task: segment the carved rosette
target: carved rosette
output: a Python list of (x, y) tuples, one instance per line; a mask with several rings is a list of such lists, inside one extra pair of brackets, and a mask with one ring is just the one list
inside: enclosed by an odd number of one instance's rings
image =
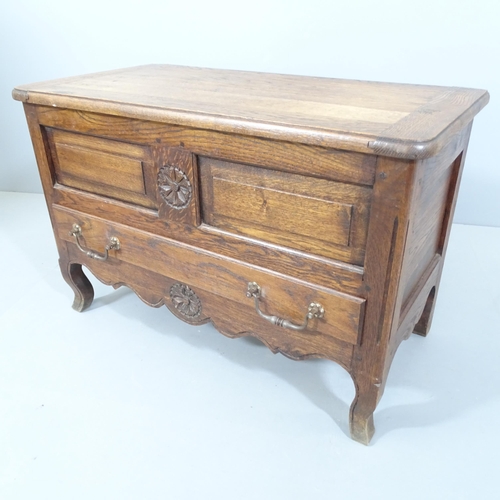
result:
[(184, 284), (176, 283), (170, 287), (170, 297), (174, 307), (178, 313), (187, 318), (192, 319), (198, 318), (201, 314), (202, 307), (200, 299), (190, 287)]
[(158, 184), (161, 197), (167, 205), (177, 210), (183, 209), (189, 205), (192, 197), (192, 186), (186, 174), (180, 168), (168, 165), (165, 165), (160, 168), (158, 175)]

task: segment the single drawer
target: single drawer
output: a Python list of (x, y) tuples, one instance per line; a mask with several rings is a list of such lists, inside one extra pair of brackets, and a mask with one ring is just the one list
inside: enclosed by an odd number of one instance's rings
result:
[[(103, 253), (103, 248), (117, 237), (120, 244), (119, 250), (110, 250), (107, 265), (118, 266), (121, 261), (162, 275), (240, 304), (253, 311), (255, 319), (260, 319), (253, 298), (247, 296), (248, 284), (256, 281), (261, 287), (260, 310), (267, 315), (275, 315), (301, 325), (310, 303), (319, 303), (324, 309), (324, 316), (320, 319), (312, 318), (301, 335), (325, 336), (353, 345), (358, 344), (364, 312), (364, 299), (302, 281), (274, 272), (172, 240), (72, 210), (54, 206), (53, 210), (57, 237), (75, 245), (77, 237), (71, 234), (75, 223), (82, 229), (77, 241), (81, 247)], [(270, 329), (285, 330), (279, 326), (269, 324)], [(82, 261), (89, 255), (81, 252)], [(127, 276), (123, 276), (125, 284)]]
[(232, 233), (359, 265), (363, 263), (367, 234), (368, 220), (372, 188), (338, 182), (204, 157), (199, 157), (198, 166), (200, 174), (202, 198), (201, 202), (203, 222), (208, 225)]
[(148, 176), (152, 170), (149, 148), (120, 141), (107, 139), (60, 130), (47, 128), (46, 131), (56, 183), (151, 208), (156, 207), (156, 194), (149, 181)]

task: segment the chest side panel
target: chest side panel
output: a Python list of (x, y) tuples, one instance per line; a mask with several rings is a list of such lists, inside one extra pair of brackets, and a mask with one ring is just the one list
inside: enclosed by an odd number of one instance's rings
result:
[(450, 225), (453, 208), (452, 204), (458, 185), (462, 156), (467, 146), (470, 130), (469, 126), (452, 140), (444, 150), (437, 156), (420, 162), (416, 165), (417, 175), (414, 190), (405, 251), (405, 258), (401, 275), (401, 298), (403, 310), (407, 309), (412, 296), (414, 296), (423, 277), (432, 273), (431, 267), (440, 264), (445, 248), (446, 235)]

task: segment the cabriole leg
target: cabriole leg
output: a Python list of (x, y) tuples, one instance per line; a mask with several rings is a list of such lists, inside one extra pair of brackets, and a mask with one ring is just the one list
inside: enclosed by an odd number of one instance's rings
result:
[(353, 378), (356, 389), (356, 395), (351, 405), (349, 418), (350, 424), (350, 432), (352, 439), (368, 446), (375, 431), (373, 414), (383, 394), (387, 376), (387, 372), (374, 378), (359, 374), (357, 377), (354, 373)]
[(373, 413), (376, 407), (377, 401), (371, 394), (360, 394), (358, 391), (350, 409), (350, 432), (352, 439), (366, 445), (368, 445), (375, 431), (373, 417)]
[(67, 263), (60, 260), (59, 262), (62, 274), (65, 280), (73, 290), (75, 295), (73, 304), (72, 306), (76, 311), (81, 312), (88, 308), (92, 303), (94, 296), (94, 290), (92, 285), (84, 273), (81, 264), (73, 263)]

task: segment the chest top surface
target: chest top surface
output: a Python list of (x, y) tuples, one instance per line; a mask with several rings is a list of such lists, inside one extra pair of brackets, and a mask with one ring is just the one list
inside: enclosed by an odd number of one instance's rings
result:
[(403, 158), (424, 158), (436, 154), (452, 135), (465, 126), (489, 101), (488, 91), (462, 88), (385, 83), (226, 70), (219, 70), (167, 65), (147, 65), (20, 86), (13, 90), (13, 98), (29, 103), (88, 111), (169, 123), (179, 125), (296, 142)]

